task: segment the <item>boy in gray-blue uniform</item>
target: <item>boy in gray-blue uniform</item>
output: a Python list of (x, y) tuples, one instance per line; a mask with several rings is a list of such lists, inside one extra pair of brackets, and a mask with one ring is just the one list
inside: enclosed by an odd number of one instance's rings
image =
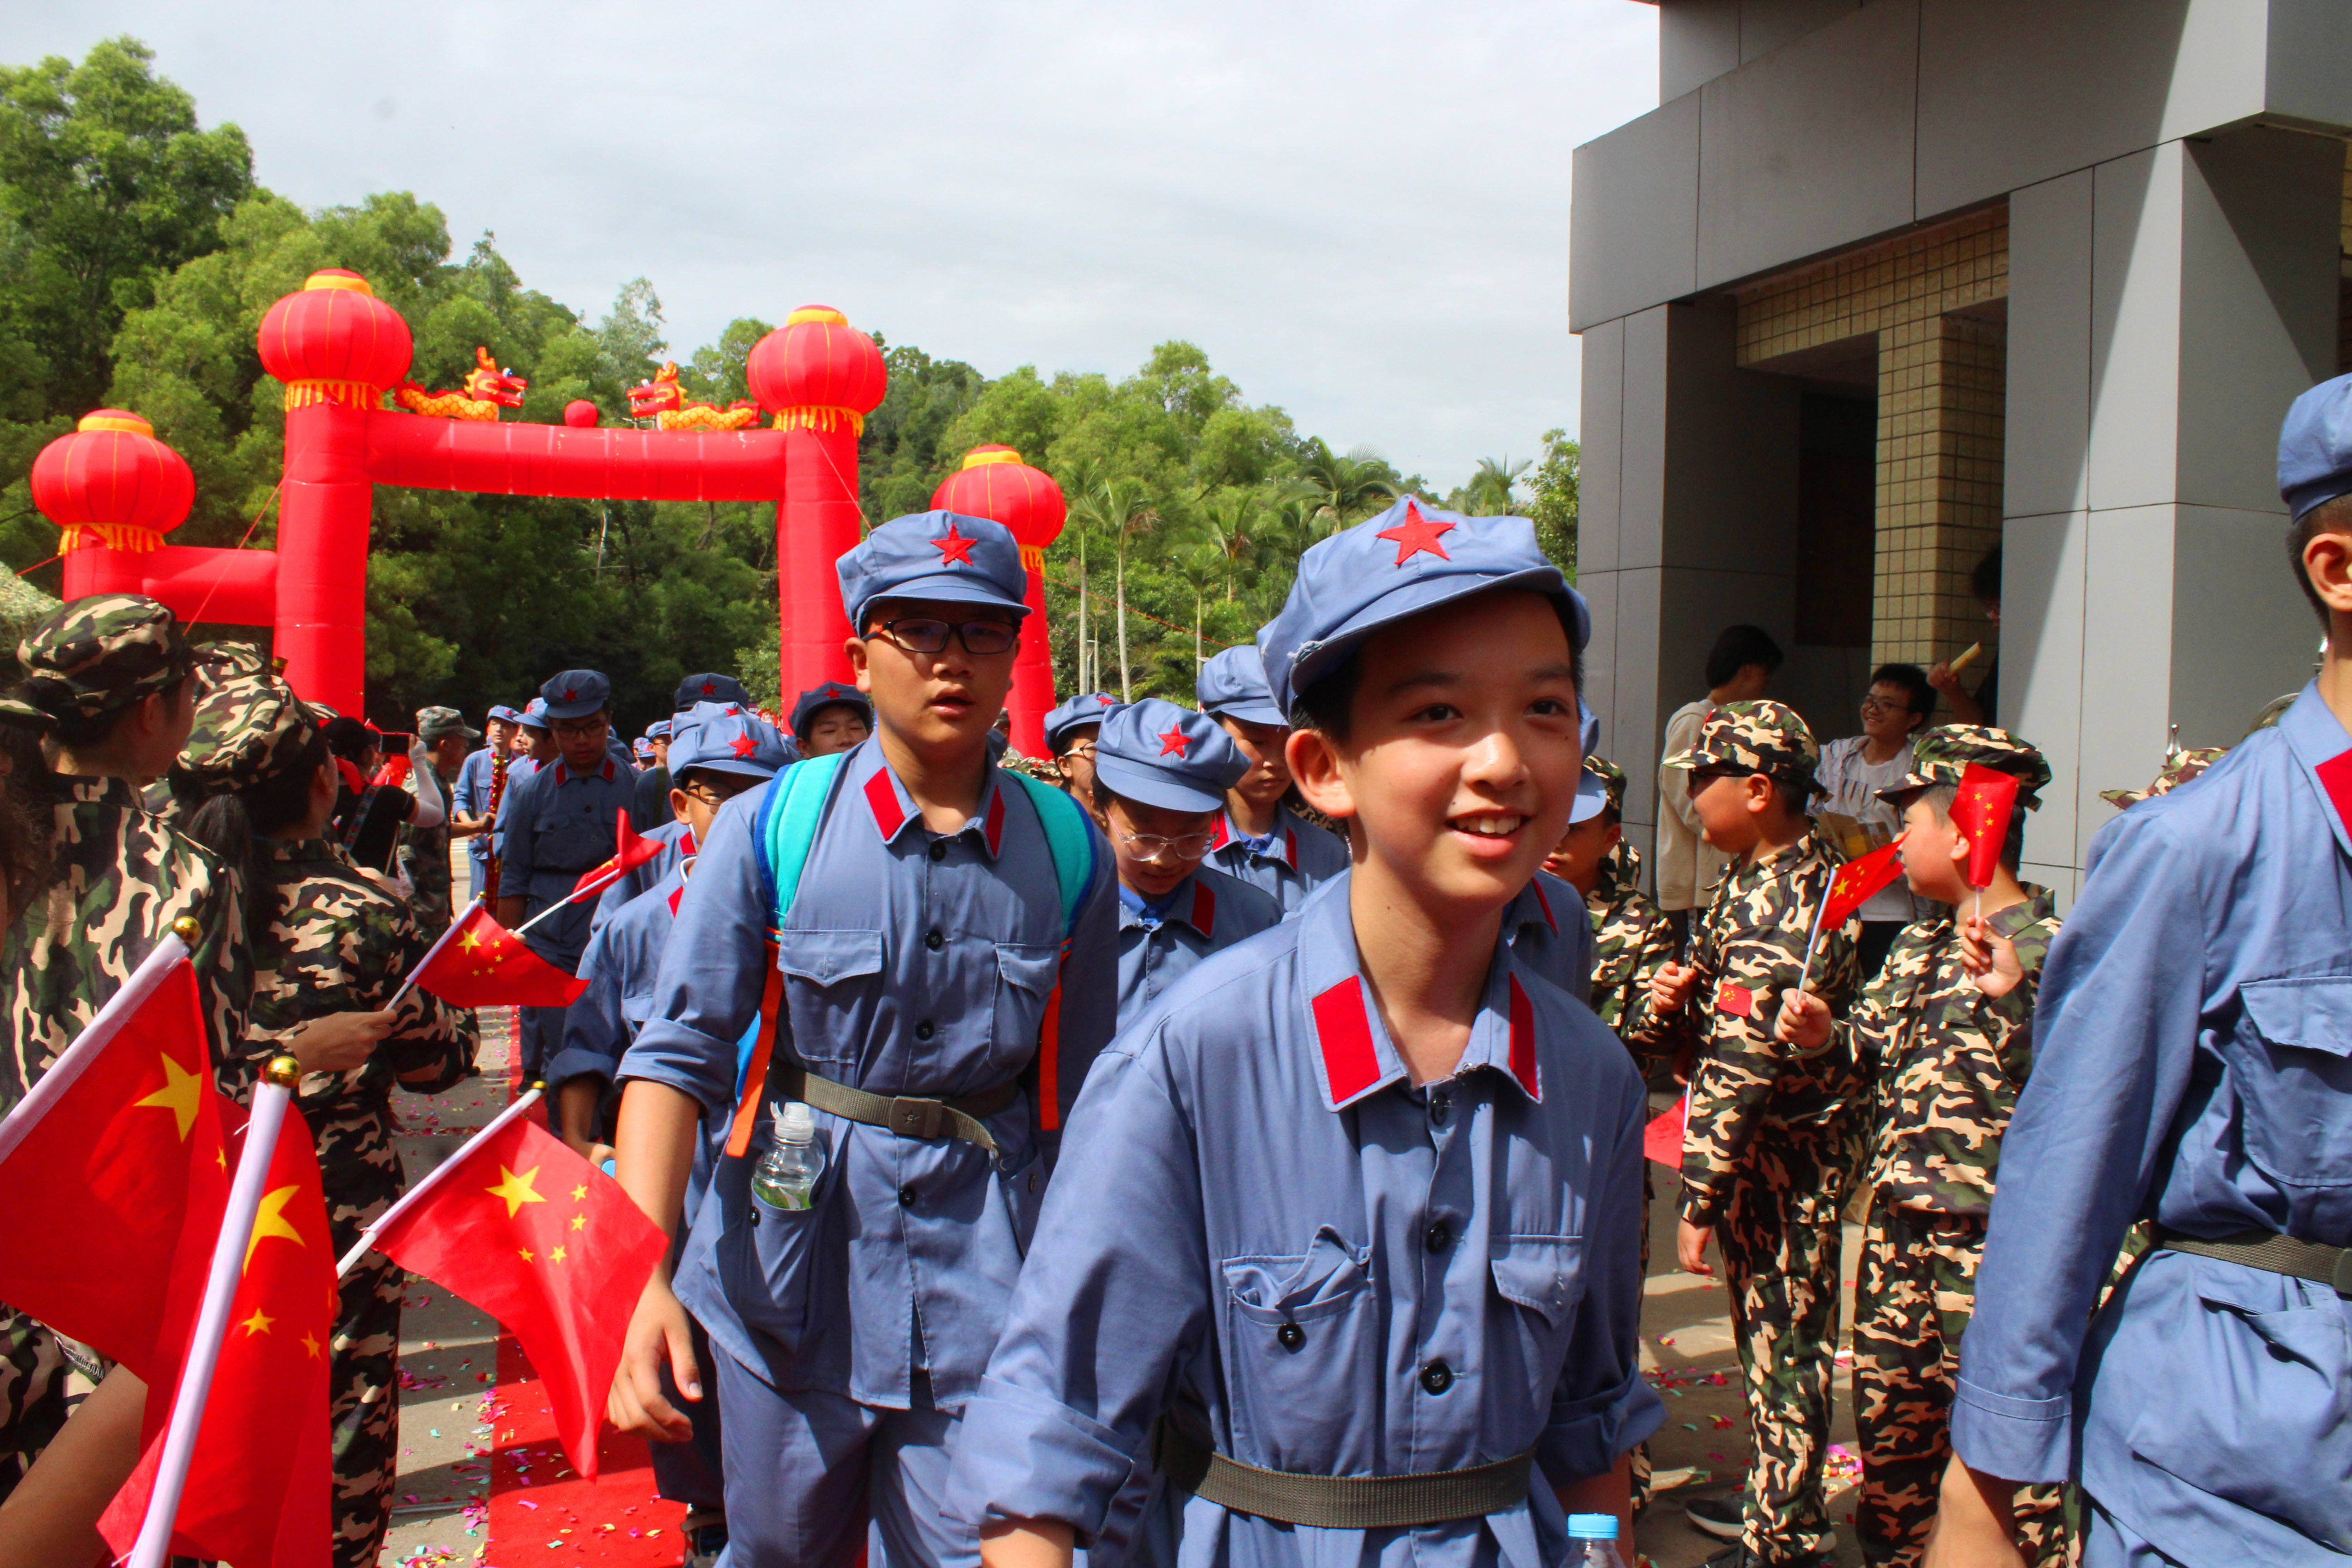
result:
[[(2044, 966), (2035, 1018), (2033, 1068), (2005, 1138), (1972, 1322), (1963, 1342), (1937, 1560), (1966, 1567), (1999, 1560), (2010, 1483), (2079, 1480), (2085, 1497), (2084, 1566), (2339, 1563), (2352, 1547), (2352, 376), (2305, 392), (2287, 415), (2279, 459), (2294, 568), (2328, 635), (2322, 669), (2273, 729), (2257, 731), (2192, 782), (2112, 819), (2094, 839), (2086, 879)], [(2127, 1226), (2148, 1219), (2156, 1244), (2096, 1313), (2093, 1311)]]
[(1227, 808), (1214, 824), (1209, 862), (1213, 868), (1274, 895), (1286, 914), (1294, 912), (1318, 885), (1349, 868), (1349, 847), (1337, 836), (1303, 819), (1285, 801), (1291, 781), (1283, 752), (1290, 725), (1269, 691), (1259, 648), (1243, 645), (1223, 650), (1204, 662), (1195, 681), (1200, 709), (1219, 721), (1250, 765), (1227, 795)]
[(1249, 765), (1213, 719), (1155, 698), (1112, 710), (1096, 742), (1095, 805), (1108, 827), (1119, 878), (1119, 1023), (1124, 1028), (1203, 958), (1281, 922), (1282, 910), (1271, 896), (1202, 864), (1225, 791)]
[[(788, 720), (794, 745), (803, 755), (821, 755), (853, 748), (872, 732), (873, 709), (864, 693), (842, 682), (828, 681), (799, 693)], [(815, 731), (822, 721), (825, 732), (820, 738)]]
[[(498, 921), (510, 931), (554, 905), (565, 904), (524, 937), (533, 952), (567, 973), (574, 973), (591, 932), (592, 900), (567, 903), (580, 875), (613, 858), (619, 816), (633, 804), (635, 770), (609, 756), (609, 684), (603, 673), (571, 669), (552, 677), (541, 687), (542, 717), (556, 743), (555, 759), (520, 776), (511, 768), (498, 825), (504, 834)], [(539, 1078), (561, 1047), (563, 1008), (520, 1008), (524, 1078)]]
[(1119, 702), (1108, 692), (1097, 691), (1072, 697), (1047, 712), (1042, 723), (1044, 738), (1065, 788), (1092, 814), (1094, 768), (1097, 742), (1102, 723)]
[[(852, 668), (875, 705), (878, 730), (856, 751), (802, 763), (720, 810), (698, 858), (659, 974), (654, 1013), (624, 1061), (617, 1166), (624, 1185), (666, 1228), (677, 1226), (698, 1124), (737, 1111), (738, 1043), (760, 1018), (770, 976), (779, 987), (766, 1079), (747, 1084), (744, 1152), (719, 1162), (672, 1283), (662, 1270), (641, 1300), (608, 1408), (625, 1430), (681, 1436), (687, 1425), (656, 1384), (665, 1356), (691, 1400), (700, 1384), (687, 1342), (685, 1307), (708, 1329), (723, 1406), (730, 1550), (737, 1563), (828, 1564), (854, 1559), (869, 1520), (892, 1566), (975, 1561), (973, 1534), (943, 1514), (947, 1455), (1003, 1318), (1064, 1116), (1116, 1020), (1116, 900), (1108, 852), (1067, 798), (992, 766), (987, 737), (1010, 689), (1026, 583), (1012, 534), (988, 520), (934, 511), (885, 522), (838, 562)], [(813, 1105), (824, 1166), (807, 1209), (775, 1208), (751, 1194), (751, 1174), (774, 1137), (768, 1105), (793, 1100)], [(794, 834), (791, 780), (831, 776), (810, 833)], [(1078, 866), (1058, 870), (1054, 847), (1075, 844)]]
[(1290, 751), (1309, 804), (1349, 824), (1360, 858), (1277, 927), (1205, 960), (1103, 1054), (1073, 1115), (1071, 1139), (984, 1385), (967, 1408), (950, 1501), (979, 1528), (990, 1568), (1062, 1563), (1097, 1536), (1134, 1468), (1155, 1464), (1164, 1482), (1143, 1530), (1175, 1563), (1461, 1565), (1562, 1563), (1569, 1550), (1561, 1511), (1625, 1510), (1629, 1450), (1661, 1420), (1661, 1401), (1638, 1373), (1643, 1089), (1622, 1047), (1590, 1011), (1515, 961), (1504, 914), (1565, 825), (1581, 767), (1576, 691), (1587, 614), (1520, 519), (1473, 519), (1414, 507), (1349, 529), (1307, 552), (1283, 614), (1260, 635), (1273, 696), (1301, 726)]
[[(481, 819), (488, 816), (493, 782), (492, 764), (496, 756), (508, 753), (512, 732), (521, 725), (522, 714), (512, 707), (499, 704), (489, 709), (486, 721), (487, 743), (466, 756), (452, 791), (452, 804), (458, 815)], [(491, 827), (468, 835), (469, 901), (481, 896), (495, 834)]]

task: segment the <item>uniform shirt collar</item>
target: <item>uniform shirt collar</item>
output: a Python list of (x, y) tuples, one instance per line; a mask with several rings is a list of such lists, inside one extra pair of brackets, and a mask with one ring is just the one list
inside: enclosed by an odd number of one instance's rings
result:
[(555, 781), (558, 787), (565, 784), (594, 777), (610, 783), (616, 775), (617, 768), (614, 760), (608, 755), (604, 759), (600, 769), (589, 773), (582, 773), (571, 770), (568, 763), (559, 757), (554, 763)]
[[(1297, 964), (1322, 1065), (1328, 1108), (1336, 1112), (1391, 1084), (1409, 1083), (1409, 1074), (1371, 1002), (1353, 936), (1348, 892), (1352, 873), (1343, 872), (1320, 886), (1293, 918), (1297, 921)], [(1480, 1010), (1454, 1077), (1487, 1068), (1516, 1084), (1531, 1100), (1540, 1103), (1543, 1091), (1536, 1056), (1531, 1004), (1512, 965), (1507, 921), (1490, 965)]]
[[(884, 844), (891, 843), (912, 824), (919, 823), (920, 814), (910, 795), (886, 761), (877, 738), (870, 737), (852, 753), (843, 783), (845, 790), (855, 791), (865, 803), (867, 815)], [(992, 766), (987, 772), (977, 810), (957, 832), (944, 837), (972, 836), (992, 861), (999, 855), (1003, 840), (1005, 808), (999, 771)]]
[[(1539, 871), (1505, 911), (1504, 930), (1507, 936), (1533, 925), (1540, 925), (1552, 934), (1558, 934), (1559, 923), (1553, 902), (1543, 884), (1545, 874)], [(1574, 894), (1571, 888), (1565, 896), (1572, 899)]]
[(2331, 830), (2343, 852), (2352, 856), (2352, 738), (2317, 691), (2315, 679), (2307, 684), (2276, 725), (2303, 768), (2310, 775), (2326, 806)]
[(1233, 822), (1229, 811), (1220, 813), (1214, 826), (1211, 849), (1212, 853), (1232, 842), (1245, 845), (1254, 856), (1281, 860), (1295, 871), (1297, 868), (1297, 820), (1286, 805), (1278, 805), (1267, 834), (1255, 839), (1242, 834)]
[(1156, 904), (1149, 902), (1123, 883), (1117, 884), (1120, 908), (1120, 929), (1140, 928), (1151, 931), (1172, 920), (1191, 925), (1202, 937), (1213, 939), (1215, 893), (1201, 872), (1197, 871)]

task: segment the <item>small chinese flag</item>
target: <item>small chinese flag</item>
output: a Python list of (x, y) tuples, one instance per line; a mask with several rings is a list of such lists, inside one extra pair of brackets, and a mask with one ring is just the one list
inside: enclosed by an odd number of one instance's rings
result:
[(414, 983), (455, 1005), (464, 1007), (508, 1005), (568, 1006), (585, 991), (590, 982), (566, 974), (540, 957), (492, 917), (484, 903), (471, 905), (418, 969)]
[(197, 1308), (228, 1191), (226, 1147), (193, 970), (184, 957), (152, 971), (145, 964), (122, 989), (146, 988), (108, 1038), (76, 1042), (0, 1127), (0, 1299), (125, 1365), (152, 1388), (176, 1365)]
[(1689, 1098), (1686, 1094), (1670, 1108), (1646, 1124), (1643, 1136), (1643, 1150), (1646, 1160), (1678, 1171), (1682, 1165)]
[(1904, 873), (1900, 855), (1901, 837), (1889, 844), (1839, 867), (1832, 879), (1818, 927), (1824, 931), (1834, 931), (1874, 895)]
[(623, 873), (655, 858), (665, 847), (658, 841), (645, 839), (633, 831), (625, 809), (616, 816), (616, 851), (613, 858), (584, 873), (578, 879), (570, 899), (576, 899), (599, 890)]
[[(299, 1115), (288, 1111), (274, 1146), (173, 1526), (171, 1549), (175, 1555), (238, 1563), (239, 1568), (327, 1568), (332, 1532), (329, 1368), (337, 1304), (334, 1260), (313, 1137)], [(100, 1531), (119, 1558), (131, 1552), (147, 1510), (180, 1377), (176, 1360), (165, 1377), (150, 1384), (140, 1463), (100, 1521)], [(242, 1142), (246, 1112), (222, 1099), (218, 1112)], [(209, 1268), (210, 1237), (205, 1259), (193, 1267), (199, 1289)]]
[(2000, 855), (2007, 838), (2021, 781), (2013, 775), (1976, 763), (1967, 765), (1948, 816), (1969, 841), (1967, 878), (1971, 888), (1988, 888), (1999, 866)]
[(409, 1270), (429, 1278), (495, 1318), (516, 1336), (548, 1390), (559, 1434), (573, 1468), (588, 1481), (597, 1477), (596, 1437), (627, 1326), (651, 1270), (667, 1250), (667, 1239), (620, 1186), (546, 1131), (532, 1115), (521, 1115), (468, 1142), (402, 1211), (389, 1215), (372, 1237), (373, 1246)]

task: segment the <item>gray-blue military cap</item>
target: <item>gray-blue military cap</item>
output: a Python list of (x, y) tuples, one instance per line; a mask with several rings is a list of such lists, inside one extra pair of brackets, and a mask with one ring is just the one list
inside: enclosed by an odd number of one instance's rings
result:
[(827, 681), (800, 693), (794, 703), (790, 718), (790, 728), (794, 737), (804, 741), (816, 712), (828, 706), (844, 705), (855, 708), (870, 730), (874, 722), (871, 699), (856, 686), (837, 681)]
[(1226, 791), (1246, 773), (1250, 764), (1220, 725), (1211, 717), (1158, 699), (1146, 699), (1114, 709), (1097, 739), (1096, 773), (1104, 786), (1118, 796), (1148, 805), (1184, 812), (1206, 812), (1223, 807)]
[(1071, 730), (1088, 724), (1099, 725), (1119, 705), (1117, 699), (1108, 692), (1097, 691), (1072, 697), (1049, 711), (1043, 720), (1042, 730), (1049, 750), (1059, 750), (1062, 737)]
[(520, 715), (519, 721), (522, 726), (545, 731), (551, 728), (549, 706), (545, 699), (535, 697), (529, 700)]
[(674, 721), (667, 764), (674, 780), (697, 768), (768, 779), (798, 758), (797, 751), (777, 728), (753, 710), (730, 703), (699, 703)]
[(854, 629), (864, 629), (866, 606), (879, 599), (912, 599), (993, 605), (1026, 617), (1026, 576), (1013, 536), (1002, 523), (942, 510), (898, 517), (880, 525), (836, 562), (844, 607)]
[(577, 669), (560, 672), (542, 685), (541, 692), (548, 720), (573, 719), (589, 716), (607, 707), (611, 689), (606, 676), (593, 670)]
[(752, 706), (748, 691), (736, 678), (717, 672), (703, 672), (687, 676), (678, 684), (674, 693), (673, 710), (680, 713), (701, 702), (736, 703), (747, 707)]
[(1573, 647), (1582, 649), (1590, 637), (1590, 616), (1585, 603), (1538, 548), (1532, 521), (1509, 516), (1471, 517), (1407, 497), (1385, 511), (1315, 544), (1305, 552), (1283, 610), (1257, 636), (1274, 705), (1287, 715), (1300, 693), (1333, 669), (1370, 635), (1394, 622), (1479, 593), (1514, 588), (1543, 594), (1568, 605)]
[(2343, 375), (2317, 384), (2295, 398), (2285, 417), (2281, 433), (2278, 460), (2278, 485), (2294, 521), (2326, 502), (2352, 491), (2352, 375)]
[(648, 725), (644, 732), (645, 738), (649, 741), (666, 739), (672, 733), (672, 720), (664, 719)]
[(1255, 646), (1244, 645), (1224, 649), (1205, 661), (1196, 679), (1196, 694), (1202, 710), (1212, 715), (1233, 718), (1246, 722), (1276, 726), (1287, 724), (1286, 715), (1275, 703), (1266, 680), (1263, 658)]

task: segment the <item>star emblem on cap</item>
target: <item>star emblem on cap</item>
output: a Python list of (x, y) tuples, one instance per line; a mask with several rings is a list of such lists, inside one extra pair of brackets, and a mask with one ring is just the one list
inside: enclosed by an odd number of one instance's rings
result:
[(945, 536), (929, 542), (942, 552), (941, 565), (959, 563), (971, 565), (971, 550), (977, 541), (961, 536), (956, 525), (951, 522)]
[(1104, 707), (1117, 706), (1116, 700), (1106, 693), (1097, 695), (1097, 702)]
[(574, 691), (572, 688), (567, 686), (561, 693), (558, 700), (569, 702), (575, 700)]
[(1455, 526), (1452, 521), (1431, 522), (1423, 516), (1412, 503), (1407, 502), (1405, 521), (1393, 528), (1381, 531), (1374, 537), (1398, 542), (1399, 550), (1394, 564), (1401, 566), (1419, 552), (1429, 552), (1443, 560), (1451, 560), (1440, 541), (1442, 535)]
[(717, 689), (715, 683), (710, 680), (705, 680), (701, 685), (700, 689), (703, 694), (707, 696), (714, 695)]
[(738, 758), (750, 758), (756, 749), (755, 742), (747, 731), (735, 737), (730, 743), (730, 748), (734, 756)]
[(1168, 731), (1161, 732), (1159, 737), (1162, 743), (1159, 755), (1174, 754), (1181, 759), (1188, 757), (1189, 738), (1179, 729), (1172, 728)]

